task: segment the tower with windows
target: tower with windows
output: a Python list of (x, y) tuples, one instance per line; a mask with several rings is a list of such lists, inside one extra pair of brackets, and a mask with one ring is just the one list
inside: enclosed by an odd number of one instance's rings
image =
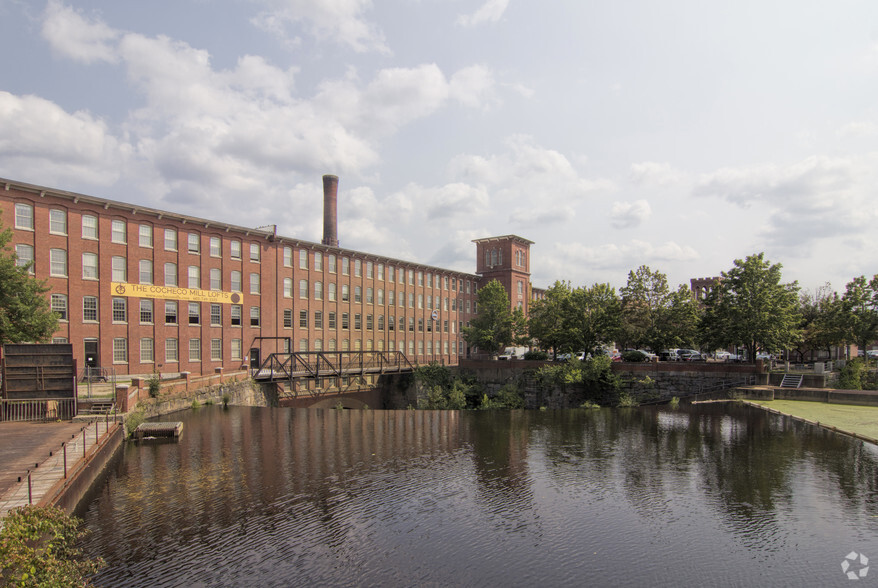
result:
[(529, 310), (530, 294), (530, 247), (534, 242), (515, 235), (507, 235), (473, 240), (477, 247), (477, 266), (476, 273), (482, 277), (481, 284), (483, 285), (494, 279), (498, 280), (504, 287), (510, 300), (511, 309), (520, 308), (527, 315)]

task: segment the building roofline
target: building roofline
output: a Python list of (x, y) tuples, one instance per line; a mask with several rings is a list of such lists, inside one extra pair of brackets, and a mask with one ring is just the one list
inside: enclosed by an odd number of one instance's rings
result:
[(534, 242), (519, 236), (510, 234), (510, 235), (499, 236), (476, 239), (471, 240), (474, 243), (486, 243), (495, 241), (508, 240), (513, 240), (525, 244), (533, 246)]
[(223, 229), (226, 233), (233, 231), (242, 233), (246, 236), (254, 235), (284, 244), (303, 245), (315, 250), (326, 252), (355, 254), (366, 260), (392, 261), (394, 265), (429, 269), (435, 272), (453, 273), (475, 279), (481, 278), (478, 274), (436, 267), (417, 262), (393, 258), (366, 252), (326, 245), (301, 239), (277, 235), (275, 231), (267, 231), (262, 228), (250, 228), (133, 204), (23, 182), (0, 177), (0, 190), (10, 191), (11, 187), (21, 191), (35, 193), (42, 197), (49, 196), (71, 200), (75, 203), (85, 202), (108, 210), (112, 208), (135, 214), (144, 214), (154, 216), (161, 220), (168, 219), (178, 221), (184, 224), (200, 225), (204, 228)]

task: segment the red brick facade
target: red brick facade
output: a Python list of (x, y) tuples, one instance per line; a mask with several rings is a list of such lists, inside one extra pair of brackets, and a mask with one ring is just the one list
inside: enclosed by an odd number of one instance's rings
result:
[[(124, 374), (163, 372), (213, 373), (216, 368), (239, 369), (246, 364), (251, 347), (259, 348), (261, 356), (280, 351), (401, 350), (414, 362), (438, 361), (453, 365), (468, 352), (460, 330), (474, 315), (479, 276), (286, 237), (266, 232), (88, 196), (0, 179), (0, 221), (13, 230), (12, 246), (24, 259), (32, 255), (34, 275), (50, 285), (54, 308), (65, 314), (54, 337), (72, 344), (80, 369), (88, 362)], [(121, 288), (114, 291), (113, 283), (189, 288), (208, 297), (225, 292), (226, 302), (191, 302), (178, 298), (137, 298)], [(502, 238), (504, 261), (511, 259), (527, 240)], [(512, 268), (507, 287), (515, 304), (516, 278), (528, 276), (527, 260), (523, 268)], [(479, 269), (485, 259), (479, 242)], [(489, 279), (498, 272), (489, 270), (484, 276)]]
[(532, 298), (532, 294), (530, 290), (530, 254), (529, 247), (534, 243), (526, 239), (513, 235), (473, 240), (477, 247), (477, 266), (476, 273), (482, 276), (483, 284), (495, 279), (504, 286), (509, 297), (511, 309), (521, 308), (526, 316), (529, 311), (529, 304)]

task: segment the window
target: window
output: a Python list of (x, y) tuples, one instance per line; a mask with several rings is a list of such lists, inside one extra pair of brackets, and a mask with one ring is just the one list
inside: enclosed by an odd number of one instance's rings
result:
[(221, 290), (222, 279), (221, 278), (221, 273), (222, 273), (220, 268), (211, 268), (209, 271), (209, 284), (210, 290), (217, 291)]
[(153, 284), (153, 264), (151, 260), (144, 259), (139, 261), (139, 282), (142, 284)]
[(232, 360), (242, 360), (242, 343), (241, 339), (231, 339), (231, 354)]
[(409, 292), (408, 297), (408, 304), (409, 308), (414, 308), (414, 300), (415, 300), (413, 292)]
[(127, 282), (127, 261), (126, 257), (114, 256), (111, 259), (111, 278), (113, 282)]
[(418, 270), (417, 277), (418, 286), (422, 287), (424, 284), (424, 275), (423, 271), (419, 271)]
[(230, 257), (233, 259), (241, 259), (241, 242), (237, 240), (232, 240), (230, 243)]
[(140, 363), (154, 363), (154, 342), (152, 338), (140, 338)]
[(362, 302), (362, 291), (360, 286), (356, 286), (354, 290), (354, 300), (357, 304)]
[(308, 298), (308, 280), (300, 280), (299, 285), (299, 298)]
[(234, 269), (231, 273), (231, 291), (236, 292), (242, 292), (242, 273)]
[(316, 339), (314, 343), (314, 350), (317, 351), (322, 351), (323, 346), (322, 344), (322, 340), (320, 339)]
[(369, 330), (373, 330), (373, 315), (371, 314), (367, 314), (366, 317), (366, 329)]
[(388, 266), (387, 269), (387, 279), (390, 283), (394, 281), (394, 269), (392, 266)]
[(128, 340), (125, 338), (113, 338), (113, 363), (126, 363), (128, 355), (127, 350), (127, 344)]
[(433, 286), (433, 278), (432, 274), (428, 273), (426, 275), (426, 279), (427, 287), (432, 288)]
[(67, 214), (65, 210), (55, 209), (50, 209), (49, 214), (49, 233), (65, 235), (67, 234)]
[(34, 217), (33, 208), (31, 205), (22, 203), (15, 203), (15, 218), (14, 225), (16, 229), (34, 230)]
[(299, 252), (299, 269), (308, 269), (308, 251), (302, 248)]
[(65, 344), (69, 342), (67, 338), (65, 337), (53, 337), (52, 339), (52, 343), (55, 344)]
[(139, 227), (138, 239), (140, 247), (149, 248), (153, 248), (153, 229), (151, 225), (141, 224)]
[(346, 302), (350, 300), (349, 286), (347, 284), (343, 284), (342, 287), (342, 291), (341, 298), (343, 302)]
[(292, 248), (286, 245), (283, 250), (283, 265), (286, 267), (292, 267), (292, 256), (293, 258)]
[(337, 329), (336, 312), (330, 311), (328, 314), (328, 325), (327, 325), (329, 329)]
[(260, 307), (250, 307), (250, 325), (253, 327), (258, 327), (260, 324)]
[(91, 296), (83, 296), (83, 322), (98, 322), (98, 301), (97, 297)]
[(164, 285), (177, 287), (177, 267), (175, 263), (168, 262), (164, 264)]
[(200, 289), (200, 268), (197, 266), (188, 266), (187, 275), (187, 287), (191, 289)]
[(369, 261), (368, 261), (366, 265), (366, 278), (368, 279), (372, 279), (373, 277), (373, 262)]
[(357, 330), (361, 330), (362, 328), (362, 315), (359, 313), (355, 313), (354, 318), (354, 329)]
[(153, 300), (149, 299), (140, 299), (140, 323), (151, 324), (154, 322), (153, 313)]
[(25, 244), (17, 244), (15, 248), (16, 254), (16, 266), (23, 267), (28, 266), (28, 274), (34, 274), (33, 261), (34, 263), (34, 250), (33, 246)]
[(373, 288), (371, 287), (367, 287), (366, 292), (366, 303), (371, 304), (373, 303)]
[(260, 273), (250, 273), (250, 294), (260, 294)]
[(256, 243), (250, 243), (250, 262), (260, 263), (260, 246)]
[(418, 332), (423, 332), (424, 330), (424, 319), (422, 318), (418, 318)]
[(112, 298), (112, 321), (115, 323), (122, 323), (127, 322), (127, 298)]
[(210, 304), (210, 326), (222, 326), (222, 308), (221, 304)]
[(433, 308), (432, 297), (431, 295), (427, 295), (426, 301), (426, 305), (427, 309), (431, 309)]
[(111, 241), (115, 243), (125, 244), (127, 241), (127, 229), (125, 220), (115, 219), (111, 223)]
[(388, 306), (393, 306), (394, 304), (395, 291), (393, 290), (389, 290), (387, 294), (387, 302)]
[(299, 341), (299, 348), (298, 348), (300, 352), (304, 352), (308, 351), (308, 342), (307, 338), (301, 338)]
[(377, 328), (380, 332), (384, 330), (385, 320), (384, 315), (379, 315), (377, 321)]
[(517, 292), (519, 295), (523, 294), (524, 288), (524, 282), (522, 281), (518, 281), (517, 284)]
[(384, 303), (384, 292), (383, 288), (379, 288), (377, 291), (377, 304), (379, 305), (383, 305)]
[(165, 229), (164, 234), (164, 246), (165, 250), (170, 251), (177, 251), (177, 242), (178, 244), (177, 235), (177, 231), (174, 229)]
[(315, 311), (314, 316), (314, 327), (317, 329), (323, 329), (323, 311)]
[(384, 281), (384, 266), (382, 263), (378, 263), (380, 264), (377, 264), (377, 279), (380, 280)]
[(196, 233), (189, 233), (187, 240), (187, 249), (190, 254), (200, 254), (200, 235)]
[(82, 278), (91, 280), (98, 279), (98, 255), (94, 253), (82, 253)]
[(414, 285), (414, 270), (409, 269), (408, 272), (408, 284), (410, 285)]
[(189, 361), (196, 362), (201, 361), (201, 339), (189, 339)]
[(98, 221), (96, 216), (90, 215), (82, 215), (82, 238), (87, 239), (94, 240), (98, 238)]
[(308, 310), (299, 310), (299, 328), (308, 328)]
[(51, 294), (51, 310), (58, 315), (59, 320), (64, 321), (68, 321), (68, 311), (67, 296), (62, 294)]
[(336, 256), (331, 254), (328, 257), (328, 271), (331, 273), (336, 273)]
[(323, 271), (323, 258), (321, 252), (314, 252), (314, 271)]
[(242, 305), (232, 305), (230, 308), (230, 322), (231, 326), (242, 326)]
[(424, 308), (423, 303), (424, 302), (423, 298), (423, 294), (421, 294), (419, 293), (417, 297), (418, 304), (418, 308), (421, 309), (423, 309)]
[(221, 257), (222, 253), (221, 238), (216, 236), (211, 236), (209, 239), (209, 253), (211, 257)]
[(423, 340), (419, 340), (418, 343), (418, 353), (419, 355), (423, 355), (424, 349), (423, 342), (424, 344)]
[(328, 286), (328, 300), (334, 302), (336, 301), (336, 284), (334, 283), (329, 283)]
[(176, 338), (165, 339), (165, 358), (166, 362), (178, 362), (178, 342)]
[(314, 284), (314, 300), (323, 300), (323, 283), (317, 280)]
[(388, 316), (388, 331), (394, 331), (395, 329), (395, 317), (393, 316)]
[(354, 263), (354, 273), (355, 277), (361, 277), (362, 275), (362, 264), (361, 260), (357, 259), (356, 259)]
[(213, 338), (211, 341), (211, 361), (222, 361), (222, 339), (217, 338)]
[(188, 324), (193, 325), (200, 325), (200, 303), (194, 302), (189, 302), (188, 305)]
[(288, 298), (292, 298), (292, 278), (284, 278), (283, 283), (283, 297)]
[(342, 261), (342, 275), (349, 275), (349, 258), (343, 256)]
[(60, 277), (67, 277), (67, 252), (63, 249), (50, 249), (50, 275)]
[(409, 317), (408, 320), (408, 328), (409, 332), (414, 332), (414, 317)]
[(346, 330), (350, 328), (349, 319), (349, 314), (347, 313), (342, 313), (341, 318), (341, 329)]
[(293, 318), (292, 309), (284, 309), (283, 314), (283, 328), (292, 328), (292, 324)]

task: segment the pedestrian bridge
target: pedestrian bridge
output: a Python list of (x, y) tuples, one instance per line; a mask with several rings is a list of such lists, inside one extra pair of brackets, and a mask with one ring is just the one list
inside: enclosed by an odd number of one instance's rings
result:
[(312, 393), (339, 392), (358, 390), (375, 383), (377, 376), (394, 373), (411, 373), (414, 367), (401, 351), (307, 351), (309, 352), (272, 353), (256, 368), (251, 369), (251, 377), (258, 382), (285, 384), (290, 393), (297, 396), (297, 391), (304, 389)]

